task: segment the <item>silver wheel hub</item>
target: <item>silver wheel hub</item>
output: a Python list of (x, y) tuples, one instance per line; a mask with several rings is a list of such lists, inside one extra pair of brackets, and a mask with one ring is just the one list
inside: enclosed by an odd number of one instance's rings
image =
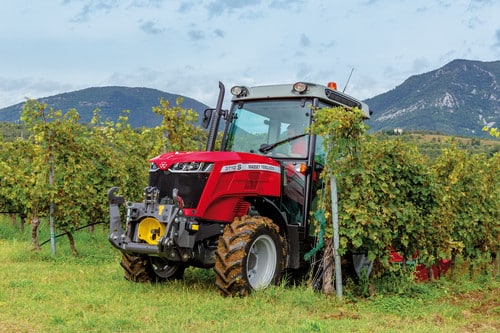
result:
[(272, 238), (268, 235), (261, 235), (256, 238), (251, 247), (247, 256), (247, 275), (248, 281), (253, 289), (255, 290), (267, 287), (272, 281), (275, 274), (277, 261), (277, 255), (276, 246)]

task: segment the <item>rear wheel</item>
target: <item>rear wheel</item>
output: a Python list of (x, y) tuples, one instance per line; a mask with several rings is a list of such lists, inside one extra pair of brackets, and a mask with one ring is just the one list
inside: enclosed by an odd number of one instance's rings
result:
[(160, 282), (173, 279), (181, 279), (185, 269), (185, 265), (181, 263), (174, 263), (159, 257), (139, 256), (135, 256), (127, 254), (123, 254), (121, 262), (121, 265), (125, 272), (125, 278), (130, 281), (135, 282)]
[(253, 290), (263, 289), (272, 284), (277, 284), (280, 280), (282, 271), (284, 267), (285, 247), (283, 238), (279, 233), (279, 228), (268, 218), (257, 216), (243, 216), (234, 220), (232, 224), (227, 226), (224, 233), (220, 238), (215, 257), (216, 284), (224, 295), (237, 296), (245, 296)]

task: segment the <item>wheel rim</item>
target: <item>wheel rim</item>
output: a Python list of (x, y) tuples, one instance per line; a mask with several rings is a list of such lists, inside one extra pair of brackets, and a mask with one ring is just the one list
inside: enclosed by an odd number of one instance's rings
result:
[(152, 267), (154, 272), (158, 277), (162, 278), (167, 279), (171, 277), (177, 272), (179, 264), (174, 264), (171, 262), (163, 258), (157, 257), (150, 257)]
[(248, 253), (247, 260), (247, 278), (252, 288), (256, 290), (258, 289), (267, 287), (272, 281), (275, 274), (277, 259), (276, 245), (272, 238), (268, 235), (261, 235), (255, 239)]

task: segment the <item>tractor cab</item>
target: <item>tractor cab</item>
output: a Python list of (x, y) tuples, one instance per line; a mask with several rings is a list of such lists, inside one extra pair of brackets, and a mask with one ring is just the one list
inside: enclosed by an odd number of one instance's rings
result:
[[(326, 156), (321, 137), (310, 134), (309, 129), (313, 120), (315, 110), (328, 107), (343, 106), (350, 108), (357, 107), (363, 110), (369, 119), (368, 106), (362, 102), (337, 91), (335, 82), (325, 86), (309, 83), (299, 82), (292, 85), (275, 85), (252, 87), (236, 86), (231, 89), (232, 99), (230, 111), (216, 110), (208, 110), (205, 115), (206, 120), (212, 120), (212, 124), (219, 124), (218, 116), (225, 120), (224, 133), (220, 149), (221, 151), (246, 152), (269, 157), (279, 162), (283, 170), (280, 206), (286, 217), (287, 223), (306, 227), (312, 200), (315, 195), (319, 173), (322, 169)], [(212, 127), (210, 131), (217, 131), (220, 129)], [(215, 134), (211, 133), (210, 138), (215, 138)]]

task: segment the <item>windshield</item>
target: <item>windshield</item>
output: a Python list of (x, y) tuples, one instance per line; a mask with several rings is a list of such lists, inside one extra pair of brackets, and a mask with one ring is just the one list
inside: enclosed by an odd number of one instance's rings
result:
[[(306, 134), (305, 130), (309, 125), (311, 110), (311, 105), (310, 101), (299, 100), (294, 99), (279, 100), (253, 101), (237, 104), (233, 107), (232, 114), (232, 121), (229, 128), (225, 150), (232, 151), (250, 152), (265, 155), (306, 158), (307, 152), (309, 135)], [(267, 145), (266, 149), (259, 150), (263, 145)]]

